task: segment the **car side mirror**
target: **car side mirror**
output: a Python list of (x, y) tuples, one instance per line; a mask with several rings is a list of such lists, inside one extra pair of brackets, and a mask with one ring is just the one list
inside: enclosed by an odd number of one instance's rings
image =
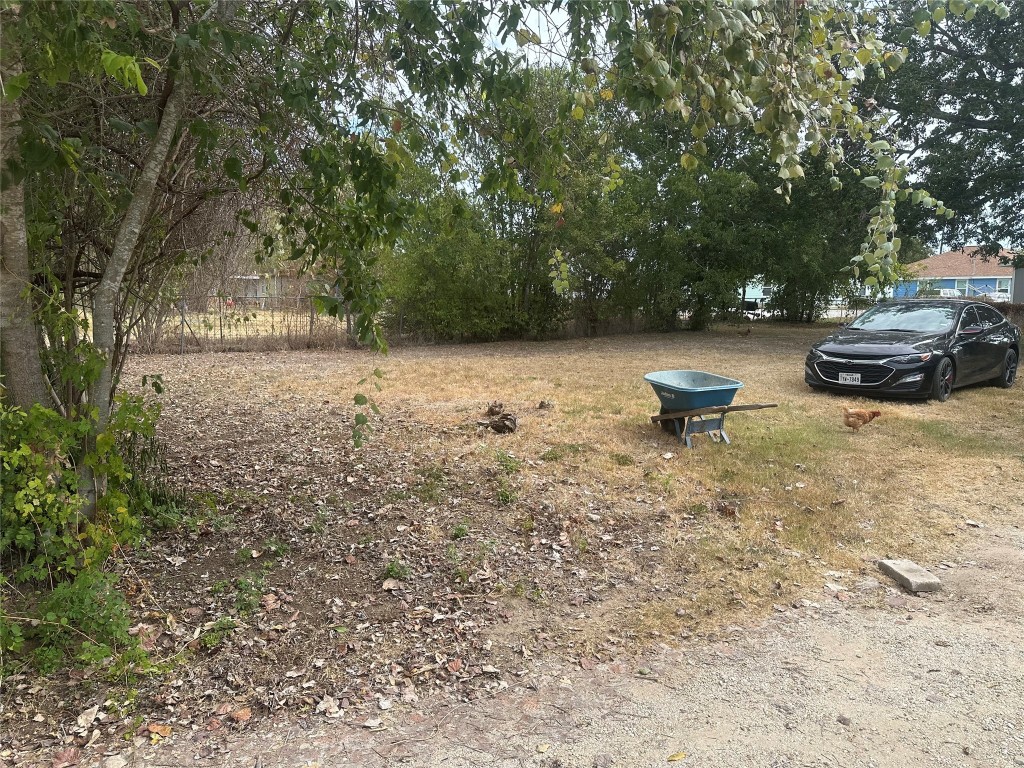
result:
[(961, 329), (960, 333), (964, 335), (976, 335), (981, 333), (984, 329), (979, 326), (969, 326)]

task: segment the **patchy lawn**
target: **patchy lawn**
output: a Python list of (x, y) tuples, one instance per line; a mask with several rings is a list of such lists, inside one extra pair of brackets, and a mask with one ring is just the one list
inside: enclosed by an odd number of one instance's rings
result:
[[(868, 402), (811, 392), (802, 382), (803, 355), (823, 330), (759, 324), (748, 337), (729, 327), (705, 334), (650, 335), (579, 341), (397, 349), (386, 359), (359, 352), (136, 357), (129, 361), (126, 382), (162, 372), (165, 384), (163, 423), (172, 474), (199, 503), (199, 512), (158, 533), (118, 563), (137, 610), (139, 629), (170, 672), (132, 682), (133, 693), (109, 687), (100, 672), (50, 679), (28, 695), (29, 678), (8, 680), (2, 728), (37, 746), (44, 729), (75, 735), (74, 720), (93, 703), (110, 713), (106, 735), (145, 733), (146, 723), (208, 729), (246, 728), (269, 712), (287, 709), (358, 719), (434, 692), (466, 700), (504, 687), (537, 656), (553, 652), (589, 665), (633, 656), (682, 636), (711, 636), (727, 625), (751, 620), (820, 587), (829, 570), (874, 569), (866, 562), (885, 555), (934, 560), (966, 525), (1019, 517), (1024, 505), (1024, 415), (1020, 389), (962, 389), (946, 404), (882, 402), (882, 416), (855, 435), (842, 425), (841, 406)], [(778, 402), (777, 409), (728, 416), (731, 447), (700, 436), (692, 452), (648, 421), (658, 402), (642, 374), (674, 367), (707, 370), (745, 381), (736, 402)], [(378, 366), (386, 372), (371, 440), (357, 450), (350, 441), (356, 383)], [(476, 425), (493, 399), (520, 418), (518, 432), (501, 436)], [(122, 704), (137, 720), (115, 716)]]

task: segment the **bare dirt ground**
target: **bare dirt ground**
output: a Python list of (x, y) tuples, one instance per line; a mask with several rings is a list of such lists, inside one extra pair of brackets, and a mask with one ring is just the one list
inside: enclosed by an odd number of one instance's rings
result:
[[(132, 598), (137, 630), (164, 672), (118, 683), (97, 670), (37, 680), (29, 670), (2, 681), (0, 761), (55, 767), (134, 759), (139, 765), (372, 764), (403, 760), (416, 764), (648, 765), (683, 751), (688, 765), (1013, 765), (1020, 752), (1022, 698), (1020, 632), (1021, 519), (1024, 508), (1024, 416), (1020, 389), (963, 389), (948, 404), (882, 403), (883, 416), (854, 435), (841, 425), (840, 407), (863, 402), (809, 392), (802, 382), (802, 355), (823, 330), (769, 325), (699, 334), (652, 335), (587, 341), (398, 349), (386, 359), (355, 352), (133, 357), (125, 381), (161, 372), (169, 470), (201, 507), (124, 554), (116, 566)], [(642, 375), (663, 368), (699, 368), (744, 380), (738, 402), (778, 402), (779, 408), (730, 418), (731, 447), (701, 439), (693, 452), (649, 424), (657, 403)], [(885, 588), (873, 562), (883, 556), (911, 557), (940, 571), (950, 590), (936, 597), (913, 598)], [(381, 410), (368, 444), (355, 449), (350, 434), (356, 390), (373, 394)], [(499, 436), (477, 424), (492, 399), (519, 416), (519, 431)], [(378, 365), (387, 373), (381, 393), (356, 383)]]
[(834, 578), (855, 596), (845, 603), (826, 597), (800, 600), (756, 627), (731, 627), (717, 643), (695, 642), (655, 650), (639, 664), (603, 664), (590, 671), (550, 660), (531, 665), (508, 690), (483, 703), (434, 705), (380, 717), (377, 728), (305, 718), (283, 718), (264, 724), (259, 732), (220, 739), (201, 733), (133, 754), (134, 764), (160, 766), (223, 765), (291, 768), (344, 765), (381, 766), (652, 766), (670, 764), (711, 768), (826, 766), (893, 768), (972, 766), (994, 768), (1024, 766), (1024, 646), (1020, 641), (1024, 608), (1024, 532), (1018, 527), (996, 527), (971, 534), (955, 561), (930, 564), (943, 580), (943, 592), (917, 597), (848, 572)]

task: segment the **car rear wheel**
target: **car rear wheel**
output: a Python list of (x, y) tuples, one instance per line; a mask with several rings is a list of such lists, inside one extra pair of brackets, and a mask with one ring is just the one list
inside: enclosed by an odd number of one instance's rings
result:
[(952, 361), (949, 357), (941, 359), (934, 373), (932, 383), (931, 394), (931, 398), (943, 402), (949, 399), (953, 390), (955, 379), (955, 369)]
[(998, 385), (1003, 388), (1009, 388), (1013, 386), (1016, 376), (1018, 368), (1018, 356), (1015, 350), (1009, 349), (1004, 360), (1003, 373), (997, 380)]

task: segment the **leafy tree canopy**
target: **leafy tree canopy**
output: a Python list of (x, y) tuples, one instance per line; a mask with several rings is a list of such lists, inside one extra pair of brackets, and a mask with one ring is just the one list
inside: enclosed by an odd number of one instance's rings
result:
[(894, 132), (909, 158), (911, 170), (958, 214), (951, 219), (930, 217), (918, 222), (927, 233), (953, 243), (974, 243), (986, 245), (997, 251), (1000, 243), (1018, 247), (1024, 244), (1024, 222), (1019, 214), (1024, 204), (1024, 167), (1020, 148), (1024, 140), (1024, 4), (1017, 0), (1010, 15), (976, 13), (962, 2), (949, 4), (950, 12), (932, 12), (925, 36), (910, 34), (911, 28), (921, 23), (927, 10), (922, 3), (905, 5), (890, 22), (891, 36), (903, 35), (911, 52), (906, 65), (888, 80), (872, 84), (868, 90), (879, 105), (895, 113)]

